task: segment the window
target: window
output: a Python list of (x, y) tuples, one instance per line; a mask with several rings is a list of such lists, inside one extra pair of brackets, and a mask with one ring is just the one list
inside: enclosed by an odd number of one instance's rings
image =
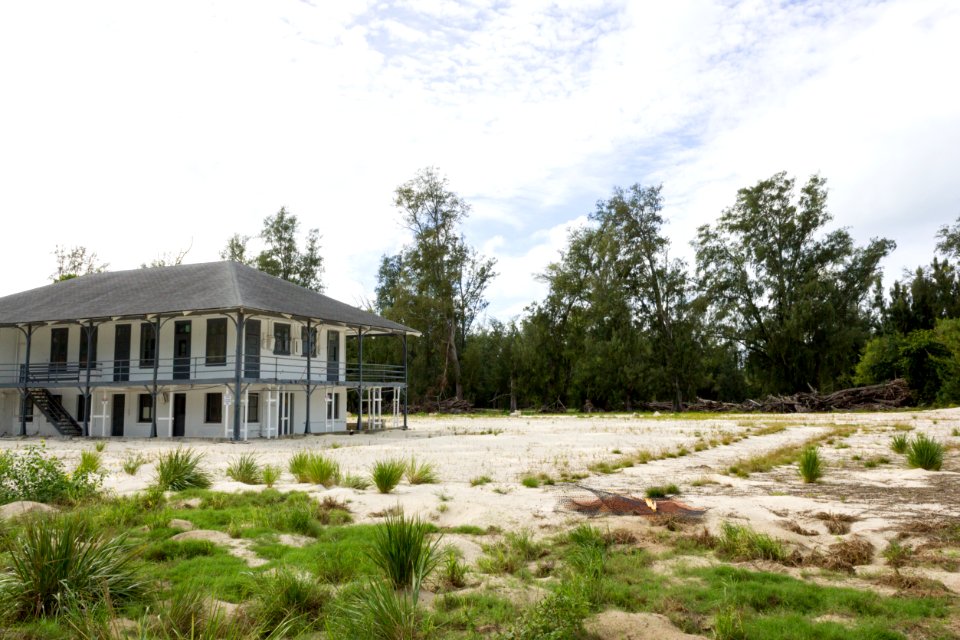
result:
[(90, 342), (91, 351), (89, 355), (90, 364), (88, 368), (96, 368), (97, 352), (98, 327), (94, 327), (82, 326), (80, 334), (80, 343), (79, 358), (80, 368), (84, 369), (88, 367), (88, 355), (87, 351), (88, 339), (88, 333), (92, 332)]
[(206, 348), (206, 365), (226, 365), (227, 338), (227, 318), (207, 319)]
[(205, 414), (205, 423), (221, 423), (223, 419), (223, 413), (222, 409), (223, 405), (222, 393), (206, 393)]
[(317, 355), (317, 330), (315, 327), (311, 327), (309, 331), (309, 337), (307, 327), (301, 327), (302, 355), (303, 357), (309, 356), (315, 358)]
[(151, 394), (138, 394), (138, 417), (137, 421), (140, 423), (147, 423), (152, 422), (153, 412), (153, 399)]
[(32, 422), (34, 413), (34, 404), (32, 399), (28, 398), (24, 404), (24, 414), (23, 414), (25, 422)]
[(140, 328), (140, 337), (139, 366), (142, 368), (153, 368), (156, 356), (156, 351), (157, 345), (155, 333), (155, 326), (150, 323), (141, 323)]
[(328, 403), (328, 407), (327, 414), (328, 419), (334, 420), (339, 419), (339, 413), (340, 395), (337, 393), (330, 394), (333, 403)]
[(85, 420), (86, 412), (86, 396), (82, 394), (77, 396), (77, 402), (76, 419), (78, 422), (82, 422)]
[(68, 350), (69, 330), (66, 328), (53, 328), (51, 331), (51, 347), (50, 364), (66, 364), (68, 356)]
[(259, 393), (249, 393), (247, 401), (247, 422), (254, 423), (259, 423)]
[(289, 324), (279, 323), (274, 323), (274, 355), (290, 355), (291, 351), (291, 328)]

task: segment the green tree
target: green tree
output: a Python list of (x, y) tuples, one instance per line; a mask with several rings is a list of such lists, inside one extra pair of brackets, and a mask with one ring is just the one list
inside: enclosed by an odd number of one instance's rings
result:
[(169, 253), (163, 253), (149, 263), (141, 263), (141, 268), (151, 268), (180, 265), (181, 264), (192, 247), (192, 240), (191, 245), (184, 249), (179, 251), (175, 254)]
[(697, 271), (702, 294), (711, 302), (709, 324), (717, 328), (720, 339), (737, 342), (744, 351), (747, 374), (765, 392), (793, 392), (813, 386), (825, 390), (848, 384), (857, 356), (869, 336), (870, 317), (866, 307), (871, 287), (879, 273), (879, 262), (896, 246), (887, 239), (874, 239), (865, 247), (856, 247), (845, 229), (829, 231), (825, 229), (831, 218), (826, 207), (827, 192), (824, 179), (813, 175), (796, 195), (794, 180), (780, 173), (753, 186), (739, 190), (735, 204), (723, 212), (717, 224), (700, 226), (694, 245), (697, 256)]
[(413, 348), (411, 368), (423, 395), (444, 396), (451, 388), (456, 399), (464, 398), (461, 359), (470, 331), (479, 314), (486, 308), (485, 290), (495, 275), (494, 260), (481, 257), (466, 242), (459, 229), (469, 213), (469, 205), (448, 187), (448, 181), (433, 168), (427, 168), (396, 189), (394, 203), (400, 213), (402, 224), (412, 233), (412, 242), (398, 256), (383, 257), (378, 274), (377, 302), (380, 312), (394, 320), (419, 329), (424, 334)]
[(960, 216), (952, 226), (945, 225), (940, 228), (937, 233), (938, 241), (936, 247), (937, 251), (947, 256), (951, 256), (960, 259)]
[(84, 275), (106, 271), (108, 264), (100, 262), (96, 253), (89, 250), (83, 246), (68, 247), (57, 245), (53, 253), (56, 259), (57, 265), (56, 271), (51, 275), (51, 279), (54, 283), (78, 277)]
[(265, 218), (261, 232), (256, 238), (264, 242), (264, 248), (254, 256), (249, 255), (248, 244), (253, 237), (235, 234), (229, 238), (226, 246), (221, 253), (221, 258), (235, 261), (252, 266), (261, 271), (315, 291), (322, 291), (323, 258), (320, 252), (320, 238), (318, 229), (311, 229), (307, 232), (302, 250), (298, 241), (299, 223), (297, 216), (288, 212), (284, 206), (276, 214)]

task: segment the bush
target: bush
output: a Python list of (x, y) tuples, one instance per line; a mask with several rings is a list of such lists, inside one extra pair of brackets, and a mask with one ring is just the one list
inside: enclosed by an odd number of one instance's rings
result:
[(379, 460), (374, 465), (371, 474), (372, 479), (377, 488), (380, 493), (390, 493), (399, 483), (406, 471), (407, 465), (405, 461), (397, 459)]
[(943, 445), (937, 441), (919, 433), (910, 443), (907, 453), (907, 459), (908, 465), (912, 468), (921, 468), (927, 470), (939, 471), (942, 466), (945, 450)]
[(439, 538), (431, 541), (428, 537), (433, 527), (417, 517), (406, 518), (402, 512), (397, 515), (388, 516), (384, 523), (375, 528), (373, 539), (373, 546), (369, 553), (371, 560), (382, 572), (391, 585), (397, 589), (411, 589), (417, 592), (423, 580), (427, 578), (439, 562)]
[(909, 446), (909, 438), (904, 434), (895, 434), (891, 440), (891, 450), (896, 453), (901, 454), (905, 454)]
[(407, 480), (411, 485), (422, 484), (434, 484), (439, 481), (434, 467), (430, 462), (418, 463), (415, 458), (411, 458), (408, 465), (405, 473)]
[(93, 529), (88, 520), (76, 517), (54, 517), (35, 520), (18, 535), (2, 538), (0, 546), (8, 556), (8, 569), (0, 577), (0, 601), (4, 615), (10, 619), (25, 620), (57, 615), (70, 609), (85, 608), (105, 599), (118, 603), (136, 598), (145, 592), (145, 585), (140, 580), (134, 566), (134, 554), (126, 544), (123, 536), (107, 539)]
[(254, 454), (246, 453), (230, 461), (226, 470), (226, 475), (232, 479), (241, 483), (254, 485), (262, 482), (262, 472), (257, 458)]
[(204, 455), (194, 451), (190, 448), (179, 447), (174, 451), (160, 454), (156, 466), (156, 486), (165, 491), (179, 491), (191, 488), (209, 488), (212, 483), (209, 473), (199, 467)]
[(798, 464), (798, 472), (805, 483), (813, 483), (818, 481), (823, 475), (823, 467), (818, 448), (811, 446), (803, 450), (800, 456)]
[(37, 446), (31, 445), (20, 450), (0, 452), (0, 504), (23, 500), (47, 503), (70, 503), (89, 497), (98, 493), (102, 480), (100, 474), (83, 472), (79, 468), (71, 477), (66, 474), (59, 459), (52, 456), (48, 456), (44, 445)]

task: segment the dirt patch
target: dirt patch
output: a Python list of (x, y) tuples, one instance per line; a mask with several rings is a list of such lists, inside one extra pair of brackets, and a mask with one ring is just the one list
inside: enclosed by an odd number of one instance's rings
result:
[(251, 541), (231, 538), (228, 534), (220, 531), (199, 529), (184, 532), (171, 537), (171, 541), (204, 540), (226, 547), (230, 554), (243, 560), (252, 568), (267, 564), (268, 561), (256, 555), (251, 549)]
[(815, 566), (837, 571), (842, 571), (851, 574), (855, 572), (855, 566), (871, 565), (875, 552), (875, 546), (867, 540), (859, 537), (853, 537), (828, 546), (825, 553), (816, 549), (803, 559), (803, 564), (807, 566)]
[(601, 613), (586, 620), (584, 626), (587, 631), (601, 640), (645, 640), (655, 638), (659, 640), (691, 640), (704, 639), (704, 636), (688, 634), (677, 628), (666, 616), (652, 613), (629, 613), (611, 610)]
[(824, 523), (828, 531), (834, 535), (843, 535), (849, 533), (851, 523), (858, 521), (858, 517), (853, 515), (840, 513), (826, 512), (818, 512), (814, 517)]

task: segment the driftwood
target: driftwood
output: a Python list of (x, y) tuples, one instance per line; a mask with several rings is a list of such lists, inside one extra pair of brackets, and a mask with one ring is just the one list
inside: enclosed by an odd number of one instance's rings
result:
[(469, 412), (473, 410), (473, 406), (469, 401), (452, 398), (438, 400), (425, 400), (421, 403), (417, 404), (411, 404), (408, 410), (413, 413), (447, 413), (456, 414)]
[[(696, 402), (682, 404), (685, 411), (724, 412), (798, 413), (862, 410), (883, 410), (908, 406), (911, 400), (910, 390), (905, 380), (898, 379), (882, 384), (840, 390), (829, 394), (820, 394), (815, 391), (798, 393), (784, 396), (770, 395), (760, 400), (747, 400), (741, 403), (722, 402), (697, 398)], [(669, 402), (651, 402), (640, 405), (642, 409), (650, 411), (673, 412), (673, 404)]]

